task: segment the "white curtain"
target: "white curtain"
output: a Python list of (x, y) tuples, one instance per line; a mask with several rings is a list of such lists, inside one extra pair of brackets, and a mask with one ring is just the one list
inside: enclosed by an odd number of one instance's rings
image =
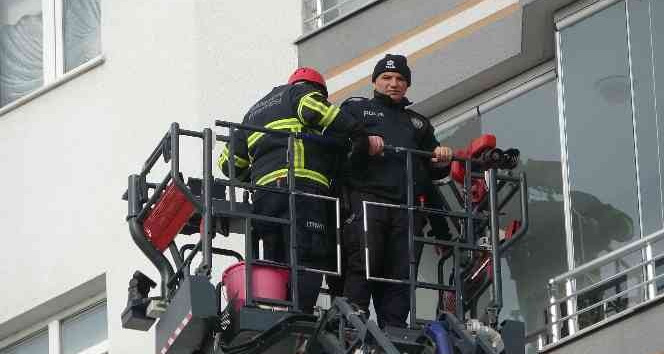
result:
[(95, 57), (101, 53), (100, 27), (100, 0), (65, 0), (64, 7), (64, 21), (65, 71), (69, 71)]
[[(37, 89), (43, 85), (43, 31), (42, 14), (35, 15), (25, 15), (14, 24), (0, 26), (0, 107), (5, 105)], [(100, 0), (64, 0), (64, 54), (65, 72), (75, 68), (100, 54), (101, 50), (100, 29)]]
[(42, 86), (43, 82), (42, 37), (42, 15), (25, 15), (14, 25), (0, 26), (0, 106), (3, 106)]

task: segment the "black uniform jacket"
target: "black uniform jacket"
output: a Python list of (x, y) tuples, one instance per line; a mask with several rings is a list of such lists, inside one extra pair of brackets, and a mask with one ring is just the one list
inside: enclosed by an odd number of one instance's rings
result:
[[(405, 97), (400, 103), (396, 103), (388, 96), (375, 92), (373, 99), (359, 98), (350, 98), (341, 105), (342, 112), (350, 114), (363, 122), (368, 134), (382, 137), (385, 144), (428, 151), (432, 151), (439, 145), (434, 135), (434, 130), (428, 119), (405, 107), (411, 103)], [(346, 182), (352, 189), (400, 202), (405, 202), (407, 192), (406, 155), (403, 151), (399, 153), (386, 149), (383, 156), (369, 156), (365, 168), (350, 167), (345, 173)], [(431, 184), (430, 158), (414, 157), (414, 178), (416, 195)]]

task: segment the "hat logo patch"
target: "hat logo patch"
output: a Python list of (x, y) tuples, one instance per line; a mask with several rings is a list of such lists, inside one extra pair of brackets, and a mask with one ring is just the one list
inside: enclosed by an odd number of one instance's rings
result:
[(396, 67), (394, 61), (395, 60), (388, 60), (385, 67), (388, 69), (396, 69)]

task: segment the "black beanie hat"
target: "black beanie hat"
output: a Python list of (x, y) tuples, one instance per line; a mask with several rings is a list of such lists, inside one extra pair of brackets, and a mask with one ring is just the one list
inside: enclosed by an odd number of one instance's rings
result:
[(411, 84), (411, 71), (407, 64), (407, 59), (405, 56), (401, 55), (386, 54), (384, 58), (378, 61), (374, 69), (372, 76), (372, 82), (375, 82), (376, 78), (381, 74), (385, 72), (395, 72), (399, 73), (404, 76), (409, 87)]

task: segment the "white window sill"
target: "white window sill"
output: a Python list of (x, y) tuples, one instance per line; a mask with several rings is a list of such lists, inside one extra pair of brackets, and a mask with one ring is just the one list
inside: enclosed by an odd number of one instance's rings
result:
[(71, 80), (79, 76), (104, 63), (105, 59), (103, 54), (92, 59), (67, 73), (55, 81), (43, 86), (36, 90), (0, 108), (0, 117), (9, 112), (25, 104), (46, 93)]
[(86, 349), (78, 353), (79, 354), (107, 354), (109, 350), (109, 342), (108, 340), (104, 340), (104, 341), (100, 343)]

